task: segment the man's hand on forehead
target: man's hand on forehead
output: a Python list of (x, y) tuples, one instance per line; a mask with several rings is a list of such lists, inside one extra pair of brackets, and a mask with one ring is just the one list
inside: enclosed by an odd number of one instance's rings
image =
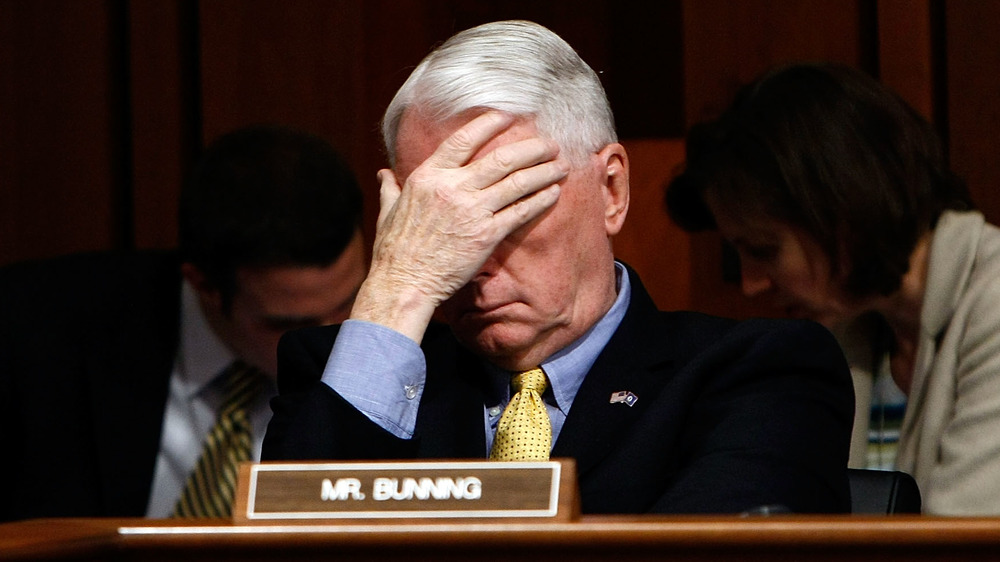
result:
[[(565, 159), (558, 159), (559, 148), (554, 141), (531, 137), (498, 145), (481, 154), (490, 141), (517, 125), (513, 116), (497, 112), (487, 112), (469, 121), (446, 138), (428, 158), (408, 175), (405, 186), (400, 186), (394, 173), (381, 169), (380, 209), (370, 274), (367, 283), (370, 295), (363, 288), (355, 311), (370, 321), (368, 297), (380, 300), (378, 307), (384, 307), (390, 299), (408, 311), (420, 310), (419, 314), (406, 314), (407, 321), (382, 322), (412, 337), (418, 332), (420, 337), (435, 308), (469, 281), (494, 251), (497, 245), (513, 231), (541, 215), (558, 200), (560, 182), (569, 174), (569, 166)], [(421, 318), (414, 326), (409, 324), (417, 317)], [(398, 320), (398, 311), (389, 314)]]

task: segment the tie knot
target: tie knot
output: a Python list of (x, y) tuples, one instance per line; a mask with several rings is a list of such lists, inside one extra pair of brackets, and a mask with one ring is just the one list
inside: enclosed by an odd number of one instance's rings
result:
[(223, 376), (223, 383), (224, 393), (222, 413), (245, 408), (252, 402), (262, 389), (265, 375), (258, 369), (237, 359), (228, 367)]
[(514, 392), (519, 392), (523, 389), (536, 391), (540, 395), (544, 393), (547, 387), (547, 380), (544, 371), (540, 368), (535, 368), (519, 373), (511, 378), (511, 385)]

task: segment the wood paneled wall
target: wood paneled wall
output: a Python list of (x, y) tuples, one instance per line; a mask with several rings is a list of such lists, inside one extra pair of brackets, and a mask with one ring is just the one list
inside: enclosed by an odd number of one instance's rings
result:
[(682, 157), (681, 138), (690, 123), (719, 111), (738, 86), (773, 64), (794, 60), (830, 59), (855, 65), (880, 77), (936, 123), (949, 144), (955, 168), (968, 179), (975, 198), (993, 222), (1000, 221), (1000, 173), (991, 161), (1000, 133), (1000, 33), (1000, 3), (953, 0), (673, 0), (651, 3), (598, 0), (200, 0), (1, 0), (0, 5), (0, 264), (82, 250), (171, 247), (176, 239), (175, 215), (177, 191), (205, 142), (230, 129), (255, 122), (277, 122), (306, 129), (327, 138), (350, 161), (366, 191), (366, 232), (371, 236), (377, 209), (376, 170), (385, 164), (377, 133), (381, 112), (410, 70), (430, 48), (460, 29), (495, 19), (526, 18), (545, 24), (566, 38), (601, 75), (616, 113), (619, 131), (633, 155), (633, 207), (626, 232), (616, 241), (616, 251), (643, 273), (661, 307), (688, 307), (733, 315), (761, 314), (738, 295), (738, 285), (722, 281), (720, 240), (711, 234), (689, 237), (669, 224), (661, 205), (662, 185)]

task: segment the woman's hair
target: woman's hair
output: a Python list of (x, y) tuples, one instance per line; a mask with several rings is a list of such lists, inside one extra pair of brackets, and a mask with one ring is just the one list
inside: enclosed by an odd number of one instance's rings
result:
[(581, 158), (617, 141), (612, 113), (603, 88), (597, 75), (564, 40), (543, 26), (528, 21), (502, 21), (484, 24), (458, 33), (425, 57), (402, 86), (386, 110), (382, 124), (384, 142), (391, 164), (395, 164), (396, 136), (404, 111), (411, 107), (419, 108), (424, 117), (440, 122), (474, 108), (494, 109), (520, 116), (532, 116), (540, 134), (556, 141), (573, 162), (579, 163)]
[(767, 218), (802, 228), (819, 243), (832, 262), (834, 273), (845, 274), (846, 289), (857, 296), (886, 295), (898, 290), (919, 236), (934, 228), (943, 210), (973, 208), (964, 183), (949, 170), (940, 140), (930, 124), (897, 96), (860, 71), (835, 64), (800, 64), (775, 69), (744, 88), (720, 118), (695, 125), (688, 134), (686, 167), (670, 184), (665, 198), (670, 218), (691, 232), (716, 227), (705, 200), (705, 191), (711, 189), (719, 202), (749, 218)]

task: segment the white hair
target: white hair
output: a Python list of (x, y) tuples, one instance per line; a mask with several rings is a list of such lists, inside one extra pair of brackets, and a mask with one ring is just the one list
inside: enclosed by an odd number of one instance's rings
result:
[(403, 113), (410, 107), (419, 107), (422, 115), (436, 122), (443, 121), (474, 108), (492, 109), (533, 118), (540, 135), (555, 140), (573, 164), (579, 164), (590, 154), (617, 140), (612, 113), (604, 90), (597, 75), (562, 38), (546, 28), (533, 22), (516, 20), (487, 23), (456, 34), (424, 58), (401, 87), (387, 108), (382, 123), (383, 140), (391, 164), (395, 165), (397, 134)]

